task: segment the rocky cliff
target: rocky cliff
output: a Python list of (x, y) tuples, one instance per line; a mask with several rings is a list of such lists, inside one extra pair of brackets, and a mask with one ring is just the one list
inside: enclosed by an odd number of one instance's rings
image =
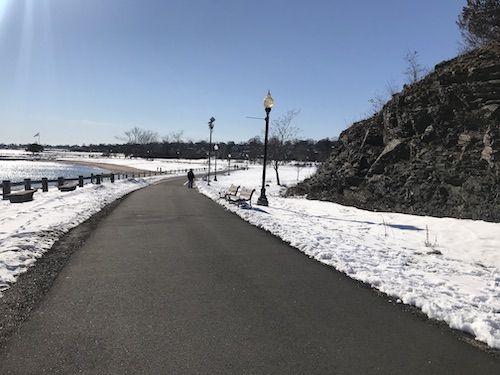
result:
[(315, 175), (292, 190), (291, 194), (307, 194), (308, 198), (332, 201), (371, 210), (408, 213), (421, 215), (442, 216), (500, 221), (500, 45), (475, 50), (440, 64), (424, 79), (410, 86), (406, 86), (387, 103), (381, 112), (366, 120), (356, 123), (341, 133), (336, 146), (327, 162), (323, 164)]

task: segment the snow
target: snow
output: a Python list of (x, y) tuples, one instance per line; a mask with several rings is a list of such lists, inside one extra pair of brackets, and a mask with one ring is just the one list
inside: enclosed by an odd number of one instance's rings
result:
[[(327, 202), (311, 201), (304, 198), (282, 198), (284, 187), (277, 186), (274, 172), (270, 167), (267, 171), (266, 190), (269, 207), (258, 206), (256, 202), (259, 195), (262, 178), (262, 166), (240, 163), (240, 169), (229, 174), (218, 170), (217, 179), (209, 184), (199, 179), (195, 183), (199, 191), (252, 224), (265, 229), (316, 260), (335, 268), (352, 278), (365, 282), (397, 302), (416, 306), (431, 318), (444, 321), (451, 327), (468, 333), (491, 347), (500, 349), (500, 224), (478, 221), (428, 217), (382, 212), (371, 212)], [(114, 184), (88, 185), (73, 192), (63, 193), (53, 189), (46, 193), (35, 193), (34, 201), (21, 204), (12, 204), (3, 200), (0, 215), (0, 293), (14, 283), (17, 277), (48, 251), (57, 239), (111, 202), (132, 191), (160, 181), (165, 175), (138, 179), (118, 180)], [(149, 170), (185, 168), (188, 164), (194, 168), (202, 166), (186, 162), (180, 165), (158, 161), (96, 158), (91, 161), (127, 165)], [(229, 188), (232, 183), (257, 190), (252, 197), (252, 207), (239, 207), (220, 198), (220, 192)], [(284, 166), (280, 168), (281, 184), (290, 185), (314, 173), (315, 167), (300, 169), (293, 166)]]

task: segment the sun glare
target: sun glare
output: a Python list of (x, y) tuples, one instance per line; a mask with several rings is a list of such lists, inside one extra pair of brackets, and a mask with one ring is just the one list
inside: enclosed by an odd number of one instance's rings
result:
[(9, 7), (9, 3), (11, 3), (11, 0), (0, 0), (0, 30), (3, 23), (4, 17), (6, 16), (8, 5)]
[(23, 107), (31, 101), (42, 103), (54, 86), (55, 73), (53, 43), (51, 2), (43, 0), (0, 0), (0, 53), (8, 58), (9, 62), (12, 89), (10, 97), (12, 107)]

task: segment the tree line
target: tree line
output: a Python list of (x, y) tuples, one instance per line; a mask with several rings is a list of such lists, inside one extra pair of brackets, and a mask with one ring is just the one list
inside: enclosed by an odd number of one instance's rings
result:
[[(244, 160), (250, 162), (262, 161), (264, 154), (264, 141), (260, 136), (256, 136), (245, 142), (218, 142), (216, 146), (204, 140), (196, 142), (183, 140), (183, 131), (173, 132), (161, 138), (158, 133), (137, 127), (133, 127), (122, 134), (114, 137), (122, 143), (116, 144), (105, 144), (82, 146), (56, 146), (52, 148), (63, 148), (70, 151), (91, 152), (100, 152), (105, 156), (112, 156), (116, 154), (123, 154), (127, 157), (154, 158), (203, 159), (209, 156), (224, 159)], [(275, 171), (278, 182), (279, 178), (278, 168), (286, 162), (293, 161), (304, 163), (313, 162), (323, 162), (327, 159), (336, 143), (335, 139), (326, 138), (318, 141), (310, 139), (303, 140), (299, 138), (300, 129), (294, 122), (300, 111), (294, 109), (278, 117), (270, 124), (268, 140), (268, 161)], [(43, 146), (36, 144), (27, 145), (26, 150), (34, 153), (43, 152)], [(0, 145), (0, 148), (10, 148), (5, 145)]]
[[(261, 137), (257, 136), (245, 142), (237, 143), (233, 142), (212, 144), (205, 141), (193, 142), (182, 142), (182, 132), (173, 133), (163, 138), (163, 142), (158, 142), (159, 134), (135, 127), (115, 137), (125, 143), (116, 147), (116, 151), (132, 157), (155, 158), (175, 158), (198, 159), (206, 158), (210, 155), (220, 159), (227, 159), (242, 160), (250, 162), (260, 161), (264, 158), (265, 146)], [(270, 124), (269, 131), (267, 152), (269, 163), (275, 172), (278, 185), (280, 184), (279, 167), (285, 163), (293, 161), (299, 165), (303, 165), (310, 162), (324, 162), (330, 154), (336, 141), (328, 138), (317, 141), (299, 139), (300, 128), (295, 124), (295, 118), (300, 114), (300, 110), (293, 109), (278, 117)]]
[[(208, 141), (202, 140), (195, 142), (194, 141), (165, 141), (142, 144), (134, 143), (129, 143), (118, 145), (107, 145), (104, 147), (98, 147), (101, 152), (111, 154), (115, 153), (122, 153), (129, 157), (156, 158), (170, 158), (199, 159), (208, 158), (208, 154), (210, 149), (210, 145)], [(336, 141), (330, 138), (326, 138), (318, 141), (312, 140), (289, 140), (283, 143), (283, 149), (285, 149), (283, 161), (324, 162), (329, 155)], [(264, 144), (262, 138), (258, 136), (243, 142), (218, 142), (218, 151), (213, 150), (214, 143), (212, 144), (211, 157), (216, 156), (222, 159), (233, 159), (246, 160), (253, 162), (262, 159), (264, 150)], [(269, 155), (274, 155), (274, 140), (270, 139), (268, 145), (268, 149)], [(95, 150), (96, 146), (88, 146)], [(270, 160), (274, 160), (273, 156)]]
[[(46, 148), (60, 148), (66, 150), (78, 152), (97, 152), (110, 157), (116, 154), (124, 154), (128, 157), (155, 158), (175, 158), (198, 159), (208, 158), (209, 142), (202, 140), (196, 142), (179, 140), (181, 141), (163, 141), (141, 144), (137, 143), (117, 144), (108, 144), (70, 145), (44, 146)], [(336, 142), (335, 138), (326, 138), (318, 141), (312, 139), (288, 141), (284, 142), (282, 153), (286, 161), (315, 162), (324, 162), (329, 155)], [(257, 136), (243, 142), (217, 142), (218, 148), (217, 154), (218, 158), (225, 159), (229, 157), (232, 159), (247, 160), (251, 162), (262, 160), (264, 146), (262, 137)], [(0, 144), (0, 149), (18, 148), (22, 146), (31, 152), (40, 152), (44, 150), (31, 149), (30, 145), (12, 145)], [(271, 145), (274, 140), (269, 140), (269, 156), (273, 151)], [(212, 143), (212, 150), (211, 157), (215, 156)]]
[[(171, 133), (160, 141), (158, 134), (135, 126), (120, 136), (115, 137), (125, 143), (109, 146), (108, 153), (122, 153), (129, 157), (158, 158), (174, 158), (197, 159), (207, 158), (209, 153), (213, 156), (224, 159), (236, 159), (254, 161), (262, 159), (264, 150), (264, 141), (259, 135), (243, 142), (217, 142), (217, 151), (206, 139), (195, 142), (182, 140), (183, 131)], [(300, 112), (299, 110), (291, 110), (274, 121), (270, 127), (268, 143), (268, 155), (276, 171), (279, 165), (285, 161), (324, 162), (329, 155), (335, 143), (334, 139), (327, 138), (317, 141), (309, 139), (303, 140), (298, 138), (299, 128), (291, 123)]]

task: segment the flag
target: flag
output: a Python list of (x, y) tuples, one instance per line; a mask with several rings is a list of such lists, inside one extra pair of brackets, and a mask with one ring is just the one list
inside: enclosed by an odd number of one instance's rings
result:
[(39, 133), (38, 133), (33, 136), (36, 137), (37, 137), (41, 134)]

